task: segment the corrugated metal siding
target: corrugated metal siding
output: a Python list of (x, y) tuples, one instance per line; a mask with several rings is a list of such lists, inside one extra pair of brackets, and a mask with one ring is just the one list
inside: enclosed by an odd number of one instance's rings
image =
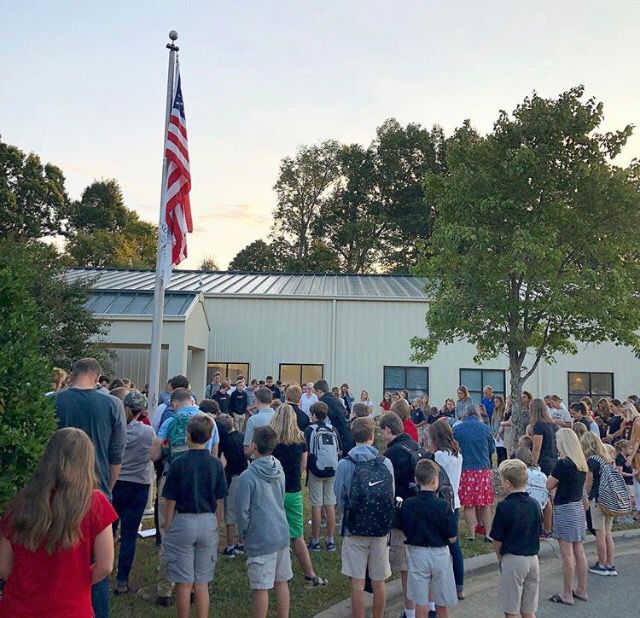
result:
[[(135, 384), (138, 389), (142, 390), (149, 378), (150, 370), (150, 348), (109, 347), (108, 349), (112, 356), (111, 367), (112, 365), (113, 375), (121, 378), (125, 377), (131, 379)], [(164, 386), (168, 379), (168, 348), (164, 347), (161, 352), (160, 385)]]

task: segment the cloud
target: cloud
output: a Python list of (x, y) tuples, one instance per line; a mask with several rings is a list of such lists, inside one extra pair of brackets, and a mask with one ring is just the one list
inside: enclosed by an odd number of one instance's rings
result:
[(247, 204), (225, 204), (227, 205), (211, 206), (205, 212), (201, 209), (193, 213), (194, 225), (195, 223), (194, 232), (206, 232), (211, 229), (211, 225), (217, 222), (232, 223), (236, 223), (258, 227), (270, 226), (271, 222), (271, 216), (266, 212), (258, 207)]

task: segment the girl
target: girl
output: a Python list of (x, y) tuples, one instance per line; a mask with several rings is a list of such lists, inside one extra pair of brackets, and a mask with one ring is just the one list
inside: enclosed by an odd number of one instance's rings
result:
[(112, 527), (117, 516), (107, 499), (96, 487), (94, 446), (86, 433), (76, 428), (65, 428), (55, 432), (48, 444), (31, 481), (13, 500), (0, 523), (0, 577), (6, 580), (4, 594), (0, 602), (0, 615), (18, 618), (24, 616), (46, 616), (50, 618), (90, 618), (94, 615), (91, 602), (91, 586), (107, 577), (112, 570), (114, 553)]
[(350, 414), (354, 401), (354, 399), (351, 394), (348, 384), (342, 383), (340, 390), (340, 397), (346, 409), (347, 413), (347, 418)]
[(445, 401), (442, 411), (442, 416), (453, 417), (455, 414), (455, 403), (453, 399), (447, 398)]
[(273, 456), (280, 461), (285, 475), (285, 498), (284, 505), (294, 552), (304, 574), (305, 586), (310, 588), (327, 585), (327, 580), (320, 577), (314, 571), (307, 546), (303, 539), (304, 527), (304, 520), (301, 475), (302, 470), (306, 469), (307, 455), (307, 448), (304, 436), (298, 427), (296, 414), (289, 404), (279, 406), (272, 418), (270, 423), (277, 433), (278, 443), (273, 452)]
[(455, 405), (455, 418), (458, 420), (463, 420), (468, 411), (475, 409), (473, 401), (466, 386), (460, 385), (457, 390), (457, 395), (458, 399)]
[(495, 395), (495, 401), (494, 412), (492, 416), (491, 422), (495, 445), (496, 445), (497, 465), (499, 466), (503, 461), (507, 459), (507, 453), (504, 444), (503, 433), (504, 431), (501, 425), (504, 420), (505, 412), (505, 401), (503, 395)]
[[(586, 587), (587, 579), (587, 562), (583, 544), (586, 528), (585, 508), (582, 499), (588, 466), (577, 436), (571, 429), (563, 428), (556, 433), (556, 442), (559, 454), (559, 459), (547, 481), (547, 489), (556, 491), (553, 504), (553, 536), (558, 540), (563, 564), (563, 576), (564, 586), (562, 594), (555, 594), (550, 598), (551, 602), (573, 606), (575, 597), (584, 601), (588, 600)], [(574, 590), (573, 585), (574, 575), (578, 577), (578, 587)]]
[(373, 403), (370, 398), (368, 393), (366, 390), (362, 390), (360, 395), (360, 399), (359, 403), (365, 404), (367, 407), (369, 411), (369, 415), (371, 416), (373, 412)]
[(391, 411), (397, 414), (400, 418), (403, 424), (403, 431), (409, 435), (417, 444), (419, 440), (417, 427), (410, 418), (410, 411), (411, 407), (405, 399), (400, 399), (392, 404)]
[(383, 411), (389, 411), (392, 403), (392, 397), (390, 393), (389, 392), (385, 392), (383, 398), (384, 399), (380, 402), (380, 406)]
[[(454, 516), (457, 529), (460, 515), (460, 502), (458, 493), (462, 469), (462, 456), (450, 425), (444, 421), (437, 421), (429, 426), (428, 430), (431, 448), (436, 462), (446, 471), (454, 491)], [(464, 599), (464, 562), (459, 540), (449, 547), (452, 560), (458, 599)]]
[(533, 399), (530, 405), (530, 424), (527, 428), (527, 434), (531, 437), (533, 442), (532, 455), (534, 464), (539, 465), (543, 473), (548, 476), (554, 468), (558, 458), (555, 435), (556, 437), (557, 426), (550, 417), (547, 407), (543, 400), (539, 399)]
[(640, 516), (640, 480), (638, 476), (640, 473), (640, 414), (631, 402), (625, 401), (623, 405), (626, 415), (625, 433), (627, 433), (628, 439), (631, 443), (625, 463), (635, 471), (634, 482), (634, 486), (637, 516), (636, 517)]

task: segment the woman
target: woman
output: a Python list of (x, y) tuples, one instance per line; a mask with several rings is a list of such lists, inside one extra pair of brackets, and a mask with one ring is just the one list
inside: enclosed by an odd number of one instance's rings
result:
[(626, 411), (618, 399), (613, 399), (609, 402), (610, 410), (610, 415), (607, 421), (607, 429), (604, 441), (613, 445), (619, 440), (623, 439), (626, 417)]
[(441, 412), (442, 416), (451, 417), (455, 417), (455, 403), (453, 399), (447, 398), (445, 402)]
[(628, 432), (628, 438), (631, 443), (630, 452), (626, 459), (626, 464), (632, 468), (636, 473), (633, 478), (636, 503), (636, 520), (640, 519), (640, 481), (638, 477), (640, 473), (640, 414), (634, 405), (630, 401), (625, 401), (623, 405), (625, 412), (625, 417), (626, 421), (625, 428), (625, 432)]
[(591, 515), (592, 526), (595, 531), (598, 561), (588, 570), (592, 573), (605, 576), (612, 575), (617, 575), (614, 565), (615, 546), (612, 534), (613, 517), (603, 512), (598, 504), (602, 471), (602, 466), (613, 463), (607, 453), (599, 437), (590, 432), (586, 432), (581, 441), (582, 450), (587, 460), (588, 471), (586, 476), (585, 491), (588, 497)]
[(354, 402), (354, 398), (351, 394), (348, 384), (343, 383), (340, 388), (340, 397), (347, 412), (347, 417), (350, 416), (351, 410)]
[(372, 415), (373, 411), (373, 403), (370, 398), (368, 393), (366, 390), (362, 390), (360, 396), (359, 404), (360, 403), (366, 405), (369, 411), (369, 415)]
[(594, 413), (594, 419), (599, 428), (601, 440), (605, 438), (607, 433), (607, 422), (611, 414), (609, 402), (608, 398), (600, 398), (597, 403), (596, 409)]
[(460, 385), (457, 390), (457, 395), (458, 399), (455, 404), (455, 418), (458, 420), (462, 420), (466, 415), (469, 410), (475, 409), (474, 403), (470, 395), (467, 387), (463, 385)]
[(0, 523), (0, 577), (7, 581), (0, 602), (0, 615), (18, 618), (25, 616), (72, 616), (76, 618), (90, 618), (94, 615), (91, 600), (91, 586), (105, 579), (112, 571), (114, 551), (112, 525), (117, 516), (104, 494), (96, 489), (94, 446), (86, 433), (76, 428), (65, 428), (55, 432), (50, 440), (30, 482), (12, 501)]
[(380, 406), (383, 411), (389, 411), (392, 403), (392, 397), (390, 393), (389, 392), (385, 392), (383, 398), (384, 399), (380, 402)]
[(52, 372), (51, 385), (51, 390), (45, 396), (50, 396), (61, 390), (66, 387), (66, 382), (68, 377), (68, 373), (62, 369), (58, 368), (54, 368)]
[[(555, 490), (553, 505), (553, 536), (558, 540), (563, 564), (563, 576), (564, 586), (562, 594), (555, 594), (549, 599), (555, 603), (574, 605), (574, 597), (584, 601), (588, 600), (587, 593), (587, 561), (583, 545), (586, 528), (586, 517), (582, 497), (588, 466), (576, 434), (571, 429), (563, 428), (556, 433), (556, 442), (559, 455), (559, 459), (547, 481), (547, 487), (550, 491)], [(578, 586), (574, 589), (574, 574), (578, 579)]]
[(327, 580), (320, 577), (314, 571), (307, 546), (304, 540), (304, 523), (303, 502), (301, 478), (302, 469), (306, 469), (307, 453), (307, 448), (304, 436), (298, 427), (296, 414), (291, 406), (287, 404), (279, 405), (269, 424), (274, 428), (278, 437), (278, 443), (273, 452), (273, 456), (280, 461), (285, 475), (285, 497), (284, 504), (294, 553), (304, 573), (305, 586), (310, 588), (327, 585)]
[(120, 520), (113, 525), (115, 534), (119, 522), (121, 526), (118, 568), (114, 593), (117, 595), (129, 592), (128, 580), (135, 554), (138, 529), (147, 503), (153, 471), (149, 450), (155, 438), (155, 433), (152, 427), (142, 423), (141, 418), (146, 414), (147, 400), (143, 394), (133, 389), (125, 396), (124, 403), (127, 420), (126, 442), (121, 471), (113, 490), (113, 505)]
[[(447, 421), (437, 421), (429, 426), (429, 439), (435, 461), (444, 469), (448, 476), (454, 491), (454, 516), (457, 529), (459, 521), (460, 509), (459, 489), (463, 459), (451, 428)], [(452, 559), (457, 595), (460, 600), (464, 599), (464, 561), (459, 541), (458, 539), (454, 544), (449, 546)]]
[(403, 431), (409, 435), (417, 444), (419, 440), (418, 430), (416, 426), (410, 418), (410, 404), (404, 399), (400, 399), (392, 404), (390, 411), (396, 413), (402, 421), (403, 425)]
[(491, 423), (492, 431), (494, 436), (494, 440), (496, 448), (497, 462), (498, 467), (507, 458), (507, 453), (504, 444), (503, 434), (504, 430), (502, 426), (505, 414), (505, 401), (503, 395), (496, 395), (495, 398), (494, 412), (492, 416)]
[(530, 405), (530, 424), (527, 428), (527, 433), (533, 440), (532, 457), (534, 465), (538, 465), (545, 475), (549, 476), (553, 470), (558, 459), (558, 453), (556, 445), (555, 436), (558, 428), (549, 415), (547, 407), (543, 399), (533, 399)]

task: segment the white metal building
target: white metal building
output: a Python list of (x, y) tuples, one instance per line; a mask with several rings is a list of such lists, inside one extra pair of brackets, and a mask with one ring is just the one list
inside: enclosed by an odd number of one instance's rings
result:
[[(376, 404), (386, 390), (408, 389), (411, 394), (428, 393), (434, 405), (441, 405), (446, 397), (454, 397), (458, 383), (467, 384), (476, 402), (483, 384), (492, 384), (496, 392), (505, 392), (508, 378), (506, 358), (499, 358), (479, 366), (473, 362), (474, 347), (463, 341), (442, 348), (426, 366), (411, 362), (410, 338), (416, 335), (426, 336), (425, 316), (428, 306), (423, 290), (424, 280), (409, 276), (375, 275), (281, 274), (174, 271), (166, 296), (161, 379), (180, 373), (189, 375), (195, 394), (202, 395), (208, 376), (217, 368), (232, 379), (241, 374), (259, 380), (270, 374), (286, 383), (313, 381), (323, 376), (332, 386), (347, 382), (356, 398), (364, 388)], [(68, 280), (91, 278), (94, 290), (87, 306), (112, 323), (106, 341), (115, 354), (115, 372), (142, 385), (148, 380), (154, 271), (104, 269), (76, 269), (67, 274)], [(629, 349), (608, 344), (581, 346), (575, 356), (559, 355), (554, 366), (542, 363), (524, 387), (538, 396), (555, 393), (568, 400), (584, 395), (624, 397), (639, 390), (640, 362)]]

